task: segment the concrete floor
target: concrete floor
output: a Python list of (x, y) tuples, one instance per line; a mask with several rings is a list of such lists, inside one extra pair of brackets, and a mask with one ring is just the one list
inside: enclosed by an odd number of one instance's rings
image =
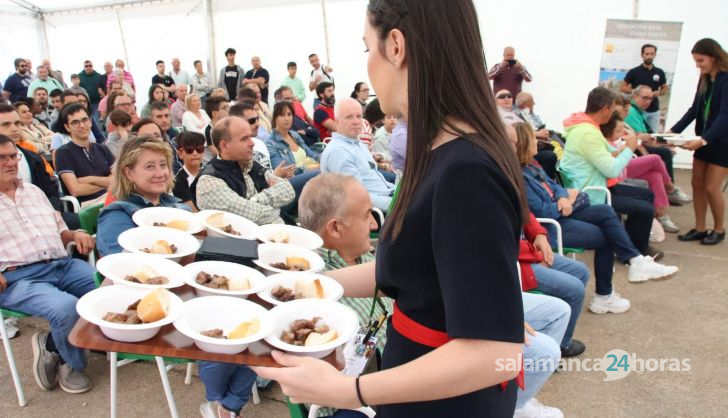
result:
[[(595, 315), (584, 309), (574, 336), (587, 344), (587, 351), (580, 358), (603, 358), (611, 349), (622, 349), (643, 359), (690, 358), (691, 371), (685, 372), (633, 372), (623, 379), (604, 382), (605, 373), (597, 371), (573, 371), (556, 373), (537, 396), (543, 403), (561, 408), (568, 417), (728, 417), (728, 338), (728, 243), (713, 247), (678, 242), (674, 234), (668, 234), (667, 240), (657, 246), (666, 252), (664, 262), (680, 266), (681, 271), (669, 281), (628, 284), (625, 267), (618, 265), (614, 281), (616, 290), (632, 302), (632, 310), (623, 314)], [(37, 319), (21, 320), (22, 335), (12, 341), (29, 405), (18, 408), (4, 353), (0, 362), (0, 417), (103, 417), (109, 414), (108, 381), (109, 373), (105, 355), (90, 354), (88, 371), (94, 382), (93, 390), (83, 395), (70, 395), (58, 390), (43, 393), (35, 383), (31, 372), (32, 354), (29, 337), (38, 330), (47, 329), (47, 324)], [(119, 371), (119, 417), (164, 417), (169, 415), (156, 367), (148, 362), (123, 366)], [(184, 385), (184, 367), (178, 366), (169, 376), (181, 417), (198, 417), (198, 406), (204, 401), (204, 388), (196, 377), (190, 386)], [(245, 417), (287, 417), (287, 410), (279, 387), (275, 387), (260, 393), (263, 400), (259, 405), (250, 404), (244, 409)], [(692, 205), (670, 208), (672, 219), (685, 230), (691, 229), (693, 222)], [(688, 194), (690, 171), (677, 170), (678, 183)], [(591, 266), (591, 254), (586, 254), (580, 259)], [(593, 293), (593, 284), (589, 283), (587, 304)]]

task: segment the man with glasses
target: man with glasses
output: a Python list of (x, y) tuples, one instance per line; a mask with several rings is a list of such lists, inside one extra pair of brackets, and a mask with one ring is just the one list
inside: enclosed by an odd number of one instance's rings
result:
[(503, 56), (503, 61), (496, 64), (488, 71), (488, 78), (493, 81), (493, 91), (498, 91), (502, 89), (508, 90), (512, 95), (516, 96), (522, 91), (522, 85), (524, 81), (528, 82), (532, 82), (532, 77), (523, 64), (519, 60), (515, 59), (515, 49), (509, 46), (504, 49)]
[(292, 202), (295, 197), (294, 189), (288, 181), (276, 176), (273, 172), (254, 161), (254, 145), (251, 127), (247, 121), (238, 117), (226, 117), (216, 123), (212, 131), (212, 140), (219, 153), (218, 157), (211, 160), (192, 184), (190, 188), (196, 206), (201, 210), (222, 210), (242, 216), (260, 225), (272, 223), (283, 223), (280, 208)]
[(115, 160), (113, 154), (103, 145), (94, 143), (89, 140), (91, 121), (89, 113), (83, 105), (76, 103), (63, 107), (59, 120), (72, 140), (55, 151), (55, 162), (56, 170), (69, 193), (78, 198), (83, 208), (103, 201), (111, 179), (111, 167)]
[(19, 100), (27, 96), (28, 88), (32, 81), (28, 70), (29, 67), (25, 59), (21, 58), (16, 58), (14, 64), (16, 71), (7, 78), (4, 84), (2, 93), (5, 98), (9, 100), (10, 103), (14, 103)]
[(4, 214), (0, 219), (0, 229), (5, 232), (0, 244), (0, 307), (21, 311), (30, 315), (48, 319), (51, 332), (39, 332), (32, 337), (33, 363), (34, 376), (38, 385), (45, 390), (52, 390), (58, 385), (67, 393), (84, 393), (91, 389), (91, 382), (83, 372), (87, 364), (85, 352), (69, 343), (68, 335), (78, 319), (76, 309), (77, 299), (95, 288), (93, 280), (94, 270), (85, 262), (68, 256), (64, 246), (74, 241), (80, 253), (87, 254), (94, 249), (94, 239), (83, 231), (70, 231), (39, 188), (23, 180), (19, 173), (19, 153), (11, 139), (4, 135), (0, 135), (0, 211)]
[(102, 75), (94, 70), (93, 64), (90, 60), (86, 60), (83, 65), (84, 67), (83, 71), (79, 72), (78, 75), (80, 81), (80, 85), (86, 92), (90, 102), (90, 109), (92, 117), (97, 124), (99, 123), (99, 114), (98, 110), (100, 101), (104, 94), (104, 90), (102, 88)]

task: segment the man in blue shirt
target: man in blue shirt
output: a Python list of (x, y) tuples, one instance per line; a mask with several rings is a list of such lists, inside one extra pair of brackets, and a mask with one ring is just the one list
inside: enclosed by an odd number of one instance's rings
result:
[(370, 195), (374, 206), (384, 211), (389, 208), (395, 186), (386, 180), (381, 173), (377, 170), (377, 166), (367, 146), (357, 138), (362, 133), (362, 107), (355, 99), (348, 98), (340, 101), (337, 105), (336, 111), (337, 117), (337, 132), (332, 133), (332, 139), (325, 149), (321, 157), (321, 173), (331, 172), (339, 173), (353, 176), (366, 188)]

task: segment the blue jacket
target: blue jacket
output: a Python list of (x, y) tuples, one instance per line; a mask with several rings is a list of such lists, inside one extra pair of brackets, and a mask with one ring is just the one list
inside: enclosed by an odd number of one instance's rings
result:
[[(112, 203), (100, 212), (98, 220), (98, 226), (96, 240), (96, 245), (101, 256), (123, 252), (123, 248), (118, 244), (118, 236), (123, 232), (137, 226), (132, 219), (133, 214), (137, 211), (141, 209), (154, 206), (151, 202), (137, 194), (131, 193), (126, 201), (119, 200)], [(188, 205), (180, 203), (181, 200), (171, 195), (164, 194), (160, 198), (160, 202), (159, 207), (171, 207), (191, 211)]]
[[(530, 211), (537, 217), (542, 218), (558, 219), (562, 216), (557, 207), (556, 201), (563, 197), (569, 198), (567, 190), (553, 180), (539, 167), (535, 165), (527, 165), (522, 168), (523, 176), (525, 184), (528, 203)], [(545, 182), (554, 194), (553, 199), (543, 184)]]
[[(293, 153), (288, 145), (277, 131), (273, 130), (269, 137), (264, 141), (270, 153), (271, 169), (275, 169), (283, 160), (285, 165), (295, 164), (295, 159)], [(294, 131), (289, 131), (290, 135), (294, 138), (299, 147), (303, 149), (308, 157), (318, 160), (319, 155), (308, 147), (298, 133)], [(303, 168), (296, 167), (295, 174), (299, 174), (303, 172)]]

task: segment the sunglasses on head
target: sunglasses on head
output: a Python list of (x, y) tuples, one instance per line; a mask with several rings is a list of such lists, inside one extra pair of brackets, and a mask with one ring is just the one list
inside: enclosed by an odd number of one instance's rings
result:
[(498, 99), (508, 99), (514, 97), (510, 94), (502, 94), (495, 97)]
[(196, 152), (200, 154), (204, 153), (205, 149), (205, 145), (199, 144), (201, 145), (194, 145), (196, 146), (188, 145), (181, 147), (186, 153), (191, 154), (194, 152)]

